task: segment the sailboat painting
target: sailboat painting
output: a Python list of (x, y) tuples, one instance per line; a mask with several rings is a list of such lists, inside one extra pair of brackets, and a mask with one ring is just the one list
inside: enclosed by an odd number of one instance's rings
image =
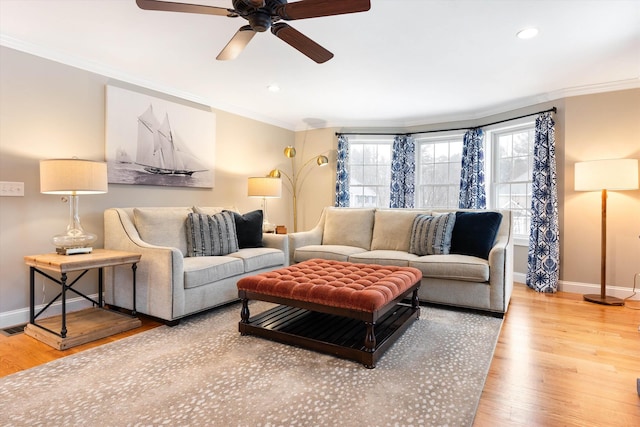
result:
[(109, 183), (124, 184), (200, 187), (212, 188), (214, 183), (215, 121), (215, 116), (212, 112), (179, 104), (112, 86), (107, 86), (107, 159)]

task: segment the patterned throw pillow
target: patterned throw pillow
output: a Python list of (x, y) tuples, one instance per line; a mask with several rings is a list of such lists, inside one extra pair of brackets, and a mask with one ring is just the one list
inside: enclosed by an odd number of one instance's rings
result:
[(450, 213), (433, 216), (429, 215), (417, 215), (412, 226), (410, 249), (410, 253), (421, 256), (426, 255), (445, 254), (449, 254), (451, 246), (451, 239), (456, 217), (455, 213)]
[(223, 212), (212, 215), (190, 213), (187, 218), (186, 224), (187, 240), (187, 256), (191, 257), (204, 256), (216, 256), (225, 255), (238, 251), (238, 244), (234, 217), (231, 212)]

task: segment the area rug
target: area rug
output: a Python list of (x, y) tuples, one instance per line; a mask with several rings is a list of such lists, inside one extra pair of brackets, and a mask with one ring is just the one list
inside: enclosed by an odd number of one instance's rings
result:
[[(30, 369), (0, 379), (0, 426), (366, 426), (467, 426), (472, 424), (500, 329), (501, 319), (475, 313), (423, 306), (420, 317), (381, 358), (375, 369), (367, 369), (358, 363), (251, 336), (241, 336), (237, 331), (240, 306), (236, 304), (183, 320), (177, 327), (163, 326)], [(253, 315), (273, 306), (262, 301), (249, 305)]]

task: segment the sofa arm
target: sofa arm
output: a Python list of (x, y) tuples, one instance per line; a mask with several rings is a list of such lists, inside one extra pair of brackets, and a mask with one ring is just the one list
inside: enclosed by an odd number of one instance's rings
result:
[(489, 262), (490, 274), (489, 283), (491, 288), (490, 295), (490, 306), (493, 311), (506, 313), (513, 288), (513, 259), (514, 253), (513, 242), (509, 236), (499, 236), (489, 254)]
[(282, 234), (264, 233), (263, 236), (263, 243), (265, 247), (281, 250), (285, 255), (285, 266), (290, 265), (288, 264), (289, 254), (289, 243), (287, 235)]
[(290, 265), (295, 264), (294, 258), (295, 252), (298, 248), (310, 245), (318, 245), (322, 244), (323, 228), (319, 227), (315, 227), (314, 229), (308, 231), (292, 233), (288, 235), (289, 241), (289, 261)]
[[(126, 212), (119, 209), (109, 209), (104, 212), (105, 248), (138, 253), (142, 255), (136, 273), (136, 307), (139, 312), (167, 320), (171, 320), (183, 316), (185, 303), (184, 294), (184, 271), (183, 254), (178, 248), (157, 246), (148, 243), (142, 240)], [(126, 308), (132, 308), (131, 269), (123, 267), (116, 267), (105, 271), (105, 299), (107, 303)]]

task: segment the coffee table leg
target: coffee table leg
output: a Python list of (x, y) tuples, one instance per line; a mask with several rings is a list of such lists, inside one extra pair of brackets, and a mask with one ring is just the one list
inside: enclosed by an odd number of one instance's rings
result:
[(242, 299), (241, 316), (241, 323), (249, 323), (250, 312), (249, 310), (248, 303), (248, 299)]
[(420, 313), (419, 301), (418, 296), (418, 289), (415, 289), (412, 294), (412, 307), (413, 309), (417, 309), (417, 317), (415, 318), (419, 319)]
[(364, 344), (365, 347), (368, 352), (374, 352), (376, 345), (376, 339), (374, 329), (375, 323), (373, 322), (365, 322), (366, 328), (366, 332)]

